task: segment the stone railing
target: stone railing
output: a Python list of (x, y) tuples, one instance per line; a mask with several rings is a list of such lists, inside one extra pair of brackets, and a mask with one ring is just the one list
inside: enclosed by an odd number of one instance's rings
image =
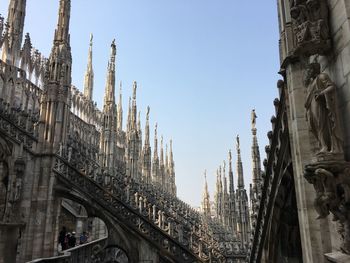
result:
[(17, 109), (11, 108), (9, 104), (4, 102), (0, 98), (0, 131), (4, 133), (13, 140), (20, 144), (22, 144), (25, 149), (32, 151), (33, 145), (37, 142), (38, 136), (37, 131), (38, 115), (25, 112)]
[(91, 176), (98, 170), (99, 166), (98, 162), (99, 148), (100, 134), (97, 130), (94, 125), (88, 124), (72, 113), (70, 113), (70, 123), (68, 136), (67, 145), (61, 145), (58, 154), (69, 162), (73, 166), (79, 170), (83, 174)]
[(44, 263), (48, 262), (53, 263), (75, 263), (90, 262), (94, 262), (94, 261), (97, 256), (96, 256), (102, 247), (104, 247), (105, 243), (106, 243), (107, 237), (106, 237), (81, 245), (77, 246), (73, 248), (61, 252), (62, 255), (57, 256), (48, 258), (44, 258), (36, 259), (26, 263), (37, 263), (39, 262)]

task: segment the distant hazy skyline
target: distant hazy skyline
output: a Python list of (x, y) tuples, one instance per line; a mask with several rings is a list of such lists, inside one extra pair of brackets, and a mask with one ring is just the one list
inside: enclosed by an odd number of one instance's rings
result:
[[(72, 79), (75, 86), (82, 90), (87, 58), (90, 32), (94, 34), (93, 63), (95, 76), (94, 91), (94, 100), (102, 107), (106, 70), (111, 41), (115, 38), (117, 45), (117, 74), (116, 91), (118, 95), (119, 81), (123, 82), (123, 100), (124, 120), (126, 120), (128, 98), (131, 94), (132, 81), (136, 80), (139, 86), (137, 93), (138, 110), (141, 110), (141, 122), (144, 127), (147, 104), (151, 109), (150, 116), (152, 141), (155, 121), (158, 123), (158, 135), (164, 135), (164, 141), (168, 142), (172, 137), (173, 141), (177, 189), (179, 197), (194, 206), (200, 206), (204, 181), (203, 173), (206, 168), (211, 199), (214, 195), (216, 170), (227, 158), (229, 149), (232, 149), (234, 169), (236, 160), (235, 137), (240, 134), (242, 156), (247, 194), (251, 180), (251, 141), (250, 112), (255, 107), (258, 118), (257, 123), (261, 160), (265, 158), (264, 147), (267, 143), (266, 132), (271, 129), (270, 118), (274, 114), (273, 99), (277, 96), (276, 81), (279, 77), (277, 73), (279, 69), (278, 46), (278, 26), (276, 5), (275, 1), (189, 0), (127, 0), (106, 0), (102, 1), (84, 0), (72, 0), (70, 30), (73, 61)], [(27, 0), (25, 31), (30, 33), (33, 46), (48, 57), (51, 49), (54, 30), (56, 25), (59, 0)], [(0, 14), (7, 16), (8, 0), (2, 0), (0, 4)], [(234, 170), (236, 186), (237, 179)]]

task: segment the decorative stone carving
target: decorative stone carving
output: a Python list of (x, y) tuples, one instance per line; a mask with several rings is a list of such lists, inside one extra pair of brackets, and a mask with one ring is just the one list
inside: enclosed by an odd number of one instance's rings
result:
[(343, 241), (341, 248), (345, 253), (350, 254), (350, 175), (350, 163), (345, 161), (335, 160), (331, 161), (327, 160), (328, 161), (320, 161), (305, 166), (304, 176), (309, 183), (313, 184), (316, 191), (316, 197), (314, 201), (314, 205), (319, 215), (319, 218), (326, 218), (331, 212), (333, 215), (333, 220), (338, 222), (340, 226), (338, 230)]
[(328, 8), (326, 0), (290, 0), (290, 5), (291, 7), (290, 12), (292, 19), (294, 32), (296, 40), (296, 45), (294, 49), (294, 55), (303, 55), (308, 56), (316, 54), (323, 54), (327, 52), (331, 46), (330, 33), (328, 22)]
[(305, 76), (304, 83), (307, 89), (307, 93), (305, 105), (306, 111), (306, 116), (312, 133), (319, 143), (319, 149), (318, 156), (327, 154), (330, 155), (338, 154), (342, 155), (343, 151), (343, 138), (340, 125), (336, 99), (336, 87), (330, 78), (327, 73), (320, 73), (320, 64), (316, 63), (312, 63), (308, 65)]
[(15, 163), (16, 179), (14, 185), (13, 198), (12, 198), (14, 202), (20, 201), (22, 189), (22, 184), (25, 168), (25, 160), (24, 162), (23, 158), (20, 158), (15, 161)]

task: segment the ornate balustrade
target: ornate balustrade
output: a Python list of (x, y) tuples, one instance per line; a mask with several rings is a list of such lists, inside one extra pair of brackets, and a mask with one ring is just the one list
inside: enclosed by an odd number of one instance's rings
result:
[(38, 136), (37, 132), (38, 114), (27, 113), (27, 112), (18, 109), (10, 108), (9, 104), (5, 102), (0, 98), (0, 131), (5, 134), (13, 140), (20, 144), (23, 144), (23, 147), (28, 150), (33, 152), (33, 145), (37, 142)]
[[(54, 170), (59, 174), (58, 179), (71, 186), (75, 187), (88, 195), (93, 200), (113, 215), (118, 215), (118, 220), (122, 220), (125, 224), (145, 237), (163, 250), (165, 250), (180, 262), (190, 262), (195, 258), (205, 262), (210, 259), (218, 262), (228, 257), (240, 255), (244, 255), (242, 250), (237, 247), (233, 236), (231, 236), (210, 219), (203, 220), (203, 218), (186, 204), (173, 197), (168, 197), (166, 193), (159, 191), (154, 186), (142, 184), (125, 175), (125, 166), (121, 162), (117, 173), (113, 176), (96, 171), (90, 177), (86, 176), (70, 165), (68, 161), (58, 155)], [(222, 243), (217, 240), (214, 232), (221, 233), (221, 237), (225, 236)], [(218, 227), (214, 231), (214, 226)]]

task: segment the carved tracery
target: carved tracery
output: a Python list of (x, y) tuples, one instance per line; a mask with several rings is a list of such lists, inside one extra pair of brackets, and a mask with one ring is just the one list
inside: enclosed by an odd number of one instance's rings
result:
[(6, 208), (8, 196), (9, 182), (9, 171), (8, 158), (11, 154), (11, 150), (7, 142), (2, 138), (0, 138), (0, 221), (3, 220), (4, 215)]

